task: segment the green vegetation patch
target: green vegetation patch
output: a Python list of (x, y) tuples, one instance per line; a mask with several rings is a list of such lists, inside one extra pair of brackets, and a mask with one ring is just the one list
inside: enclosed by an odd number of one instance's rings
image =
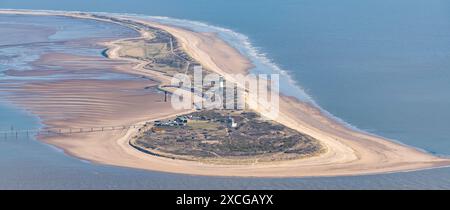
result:
[[(186, 115), (180, 116), (176, 119), (169, 119), (165, 121), (158, 121), (132, 142), (136, 145), (141, 148), (147, 149), (153, 153), (174, 158), (191, 159), (224, 158), (238, 158), (271, 157), (276, 160), (300, 158), (317, 154), (324, 150), (321, 144), (316, 139), (289, 128), (273, 121), (265, 120), (259, 115), (253, 112), (218, 110), (213, 111), (201, 111)], [(180, 119), (188, 119), (184, 124)]]

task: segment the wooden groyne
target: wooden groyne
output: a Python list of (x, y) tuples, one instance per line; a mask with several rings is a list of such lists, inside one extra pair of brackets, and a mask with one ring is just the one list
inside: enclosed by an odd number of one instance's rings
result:
[(133, 128), (138, 128), (143, 126), (146, 124), (135, 124), (131, 125), (121, 125), (113, 126), (91, 127), (67, 128), (52, 128), (46, 127), (39, 129), (17, 129), (12, 125), (9, 130), (0, 130), (0, 138), (6, 139), (32, 136), (39, 135), (67, 135), (85, 133), (97, 133), (113, 131), (127, 130)]

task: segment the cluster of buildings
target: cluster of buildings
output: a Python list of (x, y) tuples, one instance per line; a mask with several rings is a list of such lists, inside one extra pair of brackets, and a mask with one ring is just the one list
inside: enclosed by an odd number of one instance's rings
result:
[(155, 121), (154, 124), (155, 127), (167, 127), (182, 126), (186, 126), (189, 120), (197, 120), (216, 121), (220, 121), (226, 123), (228, 127), (234, 128), (238, 127), (238, 124), (234, 118), (230, 116), (220, 119), (212, 119), (208, 117), (204, 116), (198, 117), (200, 116), (195, 116), (189, 115), (187, 116), (179, 116), (175, 119), (174, 120), (160, 121)]
[(180, 116), (175, 119), (176, 120), (160, 121), (155, 121), (154, 124), (155, 127), (160, 127), (167, 126), (171, 127), (176, 126), (185, 126), (187, 124), (188, 120), (188, 118), (186, 117)]

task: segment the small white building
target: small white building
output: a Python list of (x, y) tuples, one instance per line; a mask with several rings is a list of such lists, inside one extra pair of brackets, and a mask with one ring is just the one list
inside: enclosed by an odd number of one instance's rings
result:
[(229, 127), (236, 128), (238, 126), (237, 122), (235, 122), (234, 118), (230, 116), (229, 118), (228, 116), (227, 122)]

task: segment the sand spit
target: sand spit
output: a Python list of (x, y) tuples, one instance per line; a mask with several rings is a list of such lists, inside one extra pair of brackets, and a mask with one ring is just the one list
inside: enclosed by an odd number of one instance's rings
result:
[[(327, 152), (315, 157), (281, 162), (249, 165), (215, 165), (189, 161), (175, 160), (153, 156), (140, 152), (129, 145), (129, 141), (137, 132), (138, 127), (124, 131), (104, 132), (102, 136), (85, 134), (44, 138), (44, 141), (62, 148), (68, 153), (77, 157), (99, 163), (118, 166), (177, 173), (214, 176), (277, 177), (331, 176), (371, 174), (415, 170), (447, 166), (450, 164), (450, 160), (440, 158), (382, 138), (350, 129), (323, 114), (318, 108), (290, 97), (283, 96), (280, 101), (280, 116), (275, 120), (280, 123), (316, 138), (327, 148)], [(89, 81), (65, 81), (64, 85), (53, 84), (39, 85), (33, 84), (20, 90), (40, 92), (47, 103), (40, 104), (33, 100), (29, 102), (21, 101), (20, 103), (41, 117), (47, 125), (68, 126), (89, 123), (106, 123), (114, 124), (120, 122), (140, 123), (176, 115), (181, 113), (158, 101), (158, 94), (124, 96), (107, 82)], [(250, 62), (236, 50), (215, 35), (196, 32), (132, 17), (116, 16), (121, 20), (127, 19), (167, 31), (175, 37), (189, 55), (208, 69), (222, 75), (228, 80), (233, 81), (232, 73), (246, 74), (251, 66)], [(129, 64), (118, 65), (114, 70), (151, 78), (163, 84), (171, 80), (160, 73), (144, 69), (146, 62), (117, 56), (121, 40), (105, 43), (110, 49), (108, 53), (109, 58)], [(63, 15), (72, 17), (97, 19), (84, 14), (73, 12), (19, 11), (9, 10), (0, 12), (5, 13), (45, 15)], [(57, 89), (65, 86), (92, 87), (80, 92), (75, 90), (68, 95)], [(73, 120), (44, 120), (52, 118), (46, 115), (60, 116), (61, 111), (72, 113)], [(121, 87), (131, 88), (139, 86), (139, 82), (122, 81)], [(75, 108), (70, 112), (66, 109), (54, 110), (55, 105)], [(150, 35), (141, 29), (141, 38), (145, 39)], [(143, 100), (147, 100), (148, 105), (142, 106)], [(256, 110), (263, 115), (265, 110)], [(109, 90), (107, 95), (101, 88)], [(93, 115), (94, 111), (102, 114)], [(111, 20), (100, 20), (111, 22)]]

